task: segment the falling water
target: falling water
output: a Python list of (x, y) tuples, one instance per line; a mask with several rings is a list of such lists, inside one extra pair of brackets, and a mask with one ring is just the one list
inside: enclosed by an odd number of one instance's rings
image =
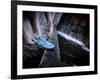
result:
[(67, 40), (68, 40), (81, 46), (84, 50), (89, 51), (89, 49), (83, 44), (84, 43), (70, 36), (69, 35), (62, 32), (61, 31), (57, 31), (58, 34)]

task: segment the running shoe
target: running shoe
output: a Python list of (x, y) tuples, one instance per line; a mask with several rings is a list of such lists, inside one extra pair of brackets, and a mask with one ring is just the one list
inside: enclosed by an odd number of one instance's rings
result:
[(41, 47), (45, 49), (53, 49), (55, 47), (54, 44), (46, 40), (46, 38), (42, 36), (38, 36), (34, 39), (36, 39), (36, 43)]

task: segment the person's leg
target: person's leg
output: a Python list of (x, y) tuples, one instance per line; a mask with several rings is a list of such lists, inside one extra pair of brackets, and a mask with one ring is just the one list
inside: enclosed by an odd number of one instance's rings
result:
[(53, 25), (53, 22), (51, 18), (51, 13), (47, 13), (47, 18), (49, 31), (49, 40), (53, 43), (55, 44), (54, 52), (55, 52), (59, 60), (60, 60), (60, 53), (58, 39), (56, 27)]
[[(40, 66), (44, 67), (52, 65), (51, 66), (60, 66), (59, 63), (61, 62), (60, 53), (59, 47), (58, 38), (57, 34), (56, 27), (54, 27), (52, 22), (51, 15), (50, 13), (45, 13), (47, 21), (48, 26), (48, 30), (49, 40), (51, 42), (55, 45), (55, 48), (52, 50), (45, 50), (45, 51), (41, 60), (40, 65)], [(54, 64), (55, 61), (55, 65)]]

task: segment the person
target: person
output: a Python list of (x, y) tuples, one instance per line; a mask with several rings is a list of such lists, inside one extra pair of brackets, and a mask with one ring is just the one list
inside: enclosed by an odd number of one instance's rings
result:
[[(23, 16), (24, 16), (23, 19), (23, 32), (24, 42), (28, 44), (35, 44), (35, 43), (41, 47), (45, 49), (44, 53), (43, 54), (42, 58), (40, 62), (40, 65), (38, 66), (50, 66), (50, 64), (54, 63), (55, 58), (57, 63), (58, 61), (58, 63), (61, 62), (60, 55), (59, 45), (58, 40), (57, 34), (56, 27), (53, 26), (52, 17), (50, 12), (25, 12)], [(42, 13), (42, 21), (41, 19), (42, 23), (44, 20), (44, 24), (47, 24), (47, 26), (43, 25), (40, 24), (40, 19)], [(53, 60), (52, 57), (50, 59), (50, 56), (45, 56), (48, 55), (53, 55)], [(54, 49), (50, 51), (49, 49)], [(50, 60), (52, 59), (52, 61)]]
[[(48, 37), (49, 35), (49, 37), (52, 36), (52, 31), (54, 30), (49, 30), (53, 28), (50, 28), (51, 24), (50, 22), (50, 18), (48, 14), (47, 16), (47, 13), (45, 13), (48, 25), (48, 31), (43, 30), (43, 28), (46, 26), (41, 26), (39, 22), (39, 14), (41, 13), (35, 12), (33, 13), (29, 13), (29, 19), (24, 17), (24, 20), (23, 25), (24, 23), (24, 28), (23, 33), (24, 31), (24, 36), (25, 42), (31, 44), (35, 43), (39, 45), (41, 47), (46, 49), (50, 49), (54, 48), (54, 44), (49, 41), (47, 41)], [(45, 36), (43, 33), (45, 33), (46, 32)]]

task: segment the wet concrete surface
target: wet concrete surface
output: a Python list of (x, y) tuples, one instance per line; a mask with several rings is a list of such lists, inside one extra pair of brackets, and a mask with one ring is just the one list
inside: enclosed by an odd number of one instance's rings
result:
[(65, 39), (58, 35), (59, 39), (58, 37), (59, 41), (59, 43), (61, 54), (60, 53), (62, 61), (63, 62), (64, 62), (68, 64), (72, 64), (78, 66), (84, 66), (89, 65), (89, 51), (86, 51), (86, 50), (82, 48), (83, 47), (79, 45), (70, 41)]
[(71, 66), (84, 66), (89, 65), (89, 51), (86, 51), (86, 50), (82, 48), (83, 47), (79, 45), (63, 38), (62, 36), (58, 35), (59, 45), (60, 51), (61, 61), (58, 61), (56, 57), (56, 56), (52, 50), (47, 50), (45, 57), (46, 55), (46, 60), (44, 59), (45, 60), (44, 63), (43, 62), (41, 66), (40, 63), (42, 58), (43, 58), (43, 54), (45, 51), (44, 49), (40, 48), (36, 45), (28, 45), (30, 44), (23, 45), (23, 68), (33, 68), (48, 67), (56, 67)]

